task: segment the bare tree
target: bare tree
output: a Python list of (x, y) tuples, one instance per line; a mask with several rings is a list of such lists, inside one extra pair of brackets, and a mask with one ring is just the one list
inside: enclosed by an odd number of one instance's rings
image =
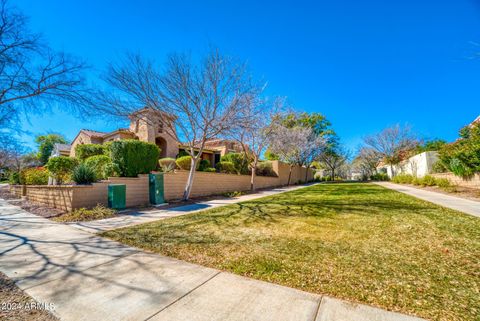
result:
[(252, 191), (255, 191), (255, 181), (257, 166), (261, 156), (273, 138), (279, 115), (283, 111), (284, 105), (284, 99), (277, 98), (272, 101), (260, 96), (260, 91), (245, 98), (242, 121), (238, 122), (236, 126), (231, 128), (232, 130), (230, 134), (233, 138), (239, 142), (249, 163), (249, 167), (251, 171), (251, 178), (250, 182)]
[(405, 126), (403, 127), (398, 124), (387, 128), (378, 133), (364, 138), (364, 144), (376, 151), (383, 159), (385, 163), (389, 165), (393, 176), (395, 177), (394, 166), (400, 163), (404, 159), (408, 157), (410, 152), (418, 146), (419, 141), (416, 135), (414, 134), (409, 126)]
[(82, 73), (86, 67), (84, 63), (73, 58), (63, 53), (55, 53), (43, 42), (40, 35), (32, 32), (28, 29), (26, 17), (15, 8), (8, 6), (7, 1), (3, 0), (0, 3), (0, 122), (3, 126), (16, 117), (21, 110), (38, 111), (53, 101), (67, 102), (79, 106), (85, 106), (87, 101), (88, 93)]
[(335, 180), (336, 172), (346, 164), (348, 157), (348, 153), (340, 147), (333, 148), (329, 148), (318, 157), (318, 161), (327, 169), (330, 171), (331, 176), (331, 180)]
[(289, 164), (290, 165), (289, 174), (287, 185), (290, 185), (292, 170), (294, 165), (304, 166), (308, 163), (309, 167), (315, 157), (315, 153), (322, 150), (325, 143), (323, 139), (314, 133), (312, 129), (308, 127), (303, 127), (297, 126), (290, 128), (281, 125), (277, 125), (274, 130), (274, 134), (269, 148), (274, 154), (278, 155), (280, 160)]
[(376, 170), (382, 158), (380, 154), (375, 150), (371, 148), (367, 147), (361, 147), (356, 157), (353, 162), (353, 166), (361, 172), (363, 177), (367, 178), (371, 176), (376, 173)]
[(217, 49), (213, 49), (198, 63), (193, 62), (190, 57), (180, 54), (174, 54), (168, 57), (167, 62), (163, 71), (158, 70), (153, 63), (146, 60), (138, 55), (128, 55), (122, 63), (117, 65), (111, 65), (105, 77), (108, 85), (117, 91), (100, 94), (98, 108), (109, 113), (122, 116), (127, 116), (136, 109), (147, 107), (159, 111), (166, 119), (163, 124), (165, 132), (186, 146), (186, 152), (192, 157), (191, 166), (183, 196), (185, 200), (189, 198), (197, 165), (207, 141), (224, 135), (234, 124), (242, 122), (242, 109), (249, 96), (255, 93), (257, 89), (251, 82), (245, 64), (236, 62), (233, 58), (222, 55)]

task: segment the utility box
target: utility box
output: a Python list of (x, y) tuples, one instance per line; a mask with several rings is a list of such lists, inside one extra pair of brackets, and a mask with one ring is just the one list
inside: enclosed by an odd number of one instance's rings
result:
[(108, 186), (108, 207), (114, 209), (120, 210), (125, 209), (126, 205), (126, 185), (124, 184), (111, 184), (109, 185)]
[(150, 175), (149, 173), (149, 199), (151, 204), (156, 205), (164, 204), (165, 203), (164, 196), (164, 173), (154, 173), (156, 174), (151, 173)]

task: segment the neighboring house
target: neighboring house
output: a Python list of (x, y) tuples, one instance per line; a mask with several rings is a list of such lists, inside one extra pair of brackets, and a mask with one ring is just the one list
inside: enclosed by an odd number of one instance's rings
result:
[[(130, 115), (130, 125), (128, 129), (122, 128), (109, 133), (82, 129), (73, 140), (69, 150), (69, 155), (75, 157), (75, 147), (80, 144), (102, 144), (111, 141), (126, 139), (135, 139), (156, 144), (161, 150), (160, 158), (169, 157), (176, 158), (179, 153), (188, 147), (179, 142), (166, 132), (166, 125), (171, 121), (171, 116), (156, 110), (149, 108), (144, 108)], [(206, 142), (201, 158), (209, 160), (212, 167), (220, 161), (220, 157), (228, 153), (241, 151), (241, 146), (234, 141), (218, 139), (213, 139)]]
[(65, 144), (55, 143), (51, 154), (50, 157), (63, 156), (70, 156), (71, 146), (70, 144)]
[[(422, 177), (426, 175), (431, 174), (433, 169), (433, 165), (438, 161), (438, 152), (434, 151), (428, 151), (413, 156), (403, 161), (399, 164), (393, 166), (394, 173), (395, 175), (402, 174), (408, 174), (412, 175), (416, 177)], [(391, 179), (393, 176), (392, 170), (391, 166), (383, 163), (381, 163), (377, 168), (377, 172), (385, 172)]]

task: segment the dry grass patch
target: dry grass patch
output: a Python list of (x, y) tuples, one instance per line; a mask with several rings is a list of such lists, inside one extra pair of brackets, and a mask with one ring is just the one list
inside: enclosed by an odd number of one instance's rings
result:
[(88, 221), (104, 219), (116, 216), (116, 211), (112, 209), (106, 207), (102, 205), (98, 205), (91, 209), (80, 208), (75, 210), (56, 217), (52, 218), (54, 221), (61, 222), (71, 222)]
[(312, 292), (325, 294), (436, 320), (475, 320), (480, 313), (480, 219), (440, 207), (376, 185), (368, 184), (323, 184), (291, 192), (166, 220), (103, 233), (103, 235), (122, 242), (188, 261)]

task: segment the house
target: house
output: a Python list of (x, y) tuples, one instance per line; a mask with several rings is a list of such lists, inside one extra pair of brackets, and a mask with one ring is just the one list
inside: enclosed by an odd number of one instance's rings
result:
[[(85, 129), (80, 130), (68, 149), (70, 157), (75, 157), (75, 147), (80, 144), (103, 144), (107, 142), (124, 139), (135, 139), (156, 144), (161, 149), (160, 158), (168, 157), (175, 158), (188, 147), (186, 145), (176, 140), (173, 135), (167, 132), (167, 130), (174, 130), (174, 126), (169, 126), (173, 120), (172, 116), (151, 108), (143, 108), (133, 113), (129, 116), (130, 122), (129, 128), (121, 128), (111, 132), (102, 132)], [(220, 161), (220, 157), (231, 152), (239, 152), (242, 150), (240, 144), (230, 140), (220, 139), (207, 140), (207, 142), (200, 158), (210, 160), (211, 167)], [(63, 148), (68, 148), (64, 145)]]

